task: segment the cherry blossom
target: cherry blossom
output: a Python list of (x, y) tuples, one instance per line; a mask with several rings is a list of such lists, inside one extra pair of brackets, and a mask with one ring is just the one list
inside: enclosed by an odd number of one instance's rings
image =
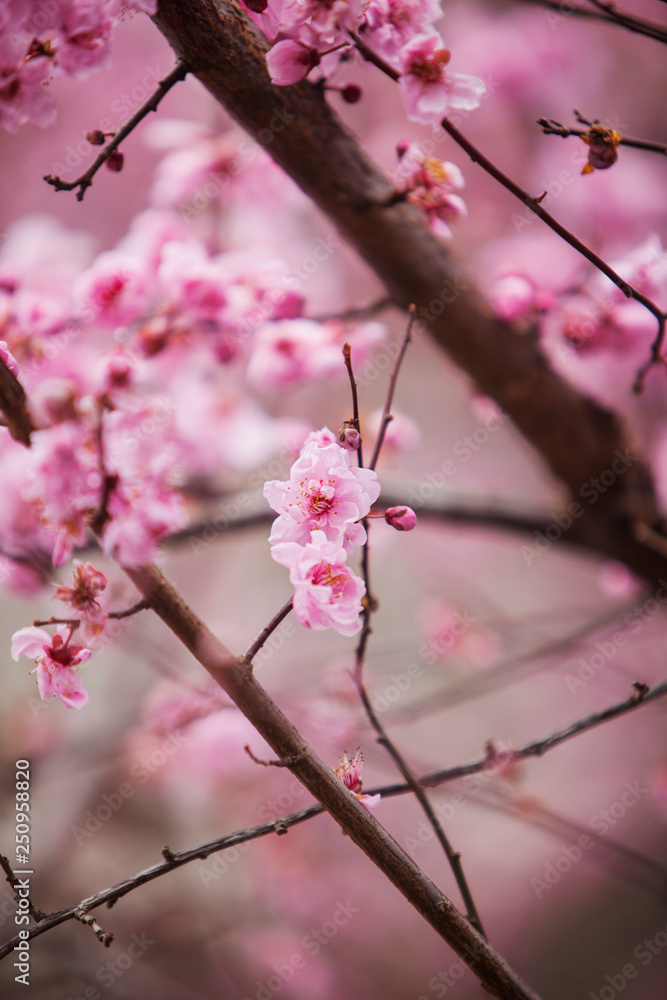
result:
[(435, 32), (416, 36), (404, 45), (399, 53), (400, 75), (399, 81), (409, 116), (413, 121), (438, 124), (452, 110), (471, 111), (478, 107), (487, 86), (477, 77), (450, 72), (445, 69), (452, 55), (443, 45), (440, 35)]
[(303, 79), (316, 67), (320, 64), (320, 56), (317, 48), (300, 41), (289, 39), (285, 39), (276, 43), (267, 54), (266, 61), (272, 82), (280, 86), (291, 85)]
[(366, 809), (371, 810), (375, 808), (380, 804), (381, 794), (371, 795), (362, 793), (362, 787), (361, 773), (363, 765), (363, 756), (359, 748), (353, 757), (349, 758), (346, 751), (340, 761), (340, 765), (334, 772), (345, 785), (359, 800)]
[(385, 519), (389, 525), (400, 531), (409, 531), (413, 530), (417, 523), (417, 517), (413, 509), (404, 505), (388, 508), (385, 512)]
[(405, 190), (409, 192), (408, 201), (419, 206), (426, 214), (432, 228), (441, 237), (448, 238), (452, 235), (448, 224), (468, 214), (464, 200), (454, 192), (462, 189), (465, 185), (462, 173), (455, 164), (424, 156), (414, 142), (405, 147), (399, 143), (400, 165), (397, 174), (405, 181)]
[(373, 470), (350, 467), (349, 453), (337, 442), (327, 427), (316, 435), (312, 435), (306, 440), (302, 453), (291, 468), (289, 482), (272, 481), (265, 483), (264, 496), (280, 516), (274, 521), (269, 543), (288, 542), (307, 543), (313, 530), (322, 532), (329, 541), (341, 544), (344, 539), (360, 544), (365, 541), (365, 530), (359, 522), (368, 512), (380, 493), (380, 485)]
[(329, 541), (324, 531), (316, 530), (311, 533), (310, 541), (303, 545), (293, 541), (274, 544), (271, 549), (272, 559), (289, 569), (291, 582), (294, 587), (293, 607), (296, 615), (301, 624), (314, 630), (323, 630), (331, 628), (345, 636), (355, 635), (362, 628), (361, 613), (362, 609), (361, 600), (365, 592), (364, 582), (345, 565), (346, 555), (345, 549), (335, 541)]
[(55, 589), (54, 598), (64, 602), (81, 620), (80, 628), (85, 641), (92, 643), (103, 633), (109, 614), (103, 610), (97, 598), (106, 588), (108, 582), (106, 576), (90, 564), (85, 564), (74, 558), (73, 563), (73, 586), (61, 584)]
[(41, 700), (46, 700), (55, 694), (67, 707), (81, 709), (88, 703), (88, 696), (84, 689), (75, 667), (80, 663), (90, 658), (92, 654), (90, 650), (82, 646), (71, 643), (72, 629), (66, 625), (58, 625), (53, 638), (44, 629), (33, 626), (18, 630), (12, 637), (11, 655), (16, 662), (22, 654), (37, 662), (36, 674)]

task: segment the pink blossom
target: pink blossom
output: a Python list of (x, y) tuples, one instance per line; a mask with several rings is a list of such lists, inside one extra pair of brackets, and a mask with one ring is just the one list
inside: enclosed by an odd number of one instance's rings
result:
[(434, 22), (442, 15), (439, 0), (371, 0), (367, 9), (366, 16), (369, 28), (364, 38), (375, 52), (390, 60), (406, 42), (416, 35), (429, 30)]
[(57, 627), (56, 634), (52, 637), (44, 629), (33, 626), (18, 630), (12, 637), (11, 656), (16, 662), (22, 654), (37, 662), (37, 683), (42, 700), (47, 700), (51, 695), (55, 695), (68, 707), (79, 709), (86, 705), (88, 698), (78, 674), (74, 668), (92, 655), (90, 649), (70, 643), (72, 631), (67, 625), (62, 624)]
[(256, 332), (247, 371), (247, 377), (250, 383), (260, 388), (281, 388), (294, 383), (345, 375), (342, 354), (343, 343), (350, 342), (352, 363), (356, 368), (365, 361), (372, 348), (384, 339), (386, 330), (382, 324), (374, 322), (363, 323), (351, 329), (338, 322), (319, 323), (308, 319), (290, 319), (263, 324)]
[(81, 620), (81, 630), (85, 640), (91, 644), (103, 633), (109, 615), (102, 608), (97, 599), (107, 586), (107, 578), (103, 573), (97, 570), (90, 564), (85, 564), (75, 558), (73, 562), (73, 570), (74, 586), (58, 585), (53, 598), (63, 601)]
[(41, 126), (51, 125), (57, 116), (57, 107), (44, 86), (52, 74), (53, 64), (51, 56), (36, 50), (33, 55), (28, 51), (23, 58), (17, 60), (16, 52), (11, 42), (11, 37), (7, 36), (0, 40), (0, 125), (10, 132), (15, 132), (21, 124), (29, 121)]
[(143, 267), (135, 257), (114, 250), (101, 254), (90, 269), (82, 274), (74, 283), (73, 290), (76, 306), (82, 315), (110, 327), (124, 326), (138, 320), (146, 306), (146, 278)]
[(273, 545), (279, 542), (307, 543), (312, 531), (321, 531), (329, 541), (341, 544), (345, 536), (349, 541), (361, 544), (365, 541), (365, 529), (358, 523), (368, 512), (380, 493), (380, 485), (374, 471), (366, 469), (351, 468), (349, 454), (336, 440), (329, 441), (332, 432), (325, 428), (316, 437), (307, 439), (301, 454), (293, 465), (288, 482), (272, 481), (265, 483), (264, 496), (280, 516), (274, 522), (269, 541)]
[(99, 467), (97, 446), (88, 431), (83, 426), (67, 421), (34, 434), (30, 457), (32, 468), (30, 477), (24, 488), (24, 496), (33, 503), (43, 519), (56, 533), (52, 556), (54, 566), (61, 566), (68, 560), (75, 545), (83, 545), (87, 538), (87, 527), (90, 515), (98, 509), (102, 483)]
[(404, 152), (398, 151), (401, 158), (397, 174), (405, 183), (405, 189), (409, 191), (408, 200), (422, 209), (426, 214), (430, 225), (437, 234), (445, 239), (452, 236), (449, 223), (467, 215), (467, 208), (464, 201), (454, 192), (463, 188), (465, 184), (461, 171), (455, 164), (424, 156), (416, 144), (410, 143)]
[(271, 553), (274, 560), (289, 569), (291, 581), (295, 590), (293, 602), (294, 611), (301, 624), (318, 631), (332, 628), (344, 636), (352, 636), (361, 629), (361, 599), (365, 592), (365, 583), (345, 566), (346, 552), (336, 541), (328, 541), (324, 531), (316, 530), (311, 533), (311, 539), (305, 546), (294, 542), (282, 542), (272, 546)]
[(107, 67), (110, 55), (110, 35), (113, 19), (108, 12), (104, 0), (77, 0), (77, 2), (64, 5), (59, 11), (57, 21), (58, 31), (55, 43), (57, 64), (68, 76), (86, 77), (93, 71)]
[(413, 509), (407, 506), (397, 506), (386, 509), (384, 517), (388, 524), (399, 531), (409, 531), (413, 530), (417, 523), (417, 517)]
[(13, 374), (18, 375), (19, 369), (18, 363), (9, 350), (5, 341), (0, 340), (0, 359)]
[(436, 32), (418, 35), (401, 48), (399, 55), (400, 75), (399, 80), (409, 117), (414, 121), (438, 124), (452, 110), (473, 110), (478, 107), (486, 88), (484, 83), (477, 77), (448, 72), (446, 68), (451, 54), (442, 44), (442, 39)]
[(382, 799), (379, 793), (375, 795), (362, 794), (362, 787), (361, 773), (363, 765), (363, 756), (359, 748), (353, 758), (349, 758), (346, 751), (340, 761), (340, 765), (334, 772), (351, 792), (356, 796), (364, 807), (369, 810), (376, 808)]
[(102, 542), (102, 549), (122, 565), (131, 568), (142, 566), (152, 561), (159, 542), (170, 533), (184, 526), (186, 518), (180, 497), (160, 482), (136, 481), (130, 485), (119, 483), (112, 492), (107, 506), (110, 518), (104, 530)]
[(266, 56), (267, 69), (273, 83), (279, 86), (285, 86), (293, 84), (305, 78), (320, 62), (320, 55), (316, 48), (296, 40), (290, 39), (285, 39), (276, 43), (269, 51)]

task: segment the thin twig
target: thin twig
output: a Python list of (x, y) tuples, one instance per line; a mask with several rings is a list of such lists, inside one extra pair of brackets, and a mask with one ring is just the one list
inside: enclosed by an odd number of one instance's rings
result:
[(644, 377), (653, 365), (664, 361), (660, 354), (665, 334), (665, 324), (666, 316), (653, 301), (631, 285), (597, 254), (541, 207), (540, 198), (533, 198), (494, 164), (482, 153), (445, 116), (441, 123), (442, 127), (470, 157), (472, 161), (478, 163), (485, 171), (519, 199), (562, 239), (576, 250), (605, 275), (622, 291), (625, 296), (638, 302), (654, 315), (658, 321), (658, 331), (651, 348), (651, 359), (638, 373), (633, 387), (635, 392), (640, 392), (643, 387)]
[(596, 5), (599, 9), (591, 10), (568, 3), (564, 5), (563, 0), (523, 0), (524, 3), (531, 3), (557, 12), (563, 20), (572, 16), (610, 24), (661, 42), (667, 42), (667, 33), (662, 26), (654, 24), (648, 21), (620, 12), (622, 19), (612, 16), (611, 5), (604, 4)]
[(378, 741), (383, 745), (397, 765), (407, 784), (419, 802), (433, 829), (436, 836), (446, 855), (465, 904), (467, 918), (486, 939), (487, 936), (461, 863), (460, 852), (455, 851), (448, 838), (437, 815), (430, 802), (420, 781), (387, 733), (378, 716), (373, 708), (362, 680), (355, 675), (355, 682), (363, 705), (370, 722), (378, 735)]
[[(202, 860), (229, 847), (275, 833), (279, 833), (321, 814), (325, 811), (322, 805), (314, 804), (277, 820), (235, 832), (194, 848), (178, 853), (163, 850), (164, 862), (155, 865), (109, 888), (102, 890), (74, 905), (50, 914), (40, 916), (39, 922), (28, 930), (29, 939), (39, 936), (52, 928), (77, 917), (77, 913), (87, 913), (104, 904), (110, 908), (125, 895), (163, 875), (195, 860)], [(654, 687), (640, 699), (636, 694), (613, 706), (580, 719), (543, 739), (511, 752), (512, 761), (535, 756), (540, 757), (573, 738), (667, 695), (667, 681)], [(468, 764), (428, 773), (418, 778), (421, 787), (436, 787), (461, 778), (488, 770), (490, 765), (488, 753), (483, 758)], [(406, 781), (367, 789), (368, 794), (381, 794), (383, 798), (392, 798), (409, 793), (412, 789)], [(16, 936), (0, 946), (0, 960), (10, 954), (20, 939)]]
[(391, 376), (382, 419), (375, 446), (369, 466), (371, 470), (375, 469), (377, 464), (388, 425), (393, 418), (391, 414), (391, 408), (399, 372), (408, 347), (412, 339), (412, 330), (416, 313), (416, 308), (413, 303), (409, 308), (409, 319), (404, 339)]
[(342, 322), (348, 322), (362, 320), (369, 318), (386, 309), (395, 305), (389, 297), (384, 296), (365, 306), (352, 307), (339, 313), (325, 313), (306, 317), (314, 321), (322, 323), (335, 321)]
[(352, 424), (359, 434), (359, 443), (357, 449), (357, 457), (359, 469), (363, 467), (363, 447), (360, 424), (357, 386), (351, 363), (351, 347), (347, 342), (343, 348), (343, 354), (345, 365), (348, 375), (352, 398), (353, 411)]
[(292, 609), (293, 605), (293, 598), (290, 598), (286, 603), (261, 632), (250, 646), (243, 657), (249, 666), (258, 652), (262, 647), (273, 632), (287, 616)]
[(174, 68), (159, 84), (155, 91), (141, 107), (120, 127), (111, 140), (100, 153), (91, 166), (79, 177), (70, 183), (50, 174), (44, 175), (43, 179), (57, 191), (72, 190), (78, 187), (77, 200), (82, 202), (86, 189), (92, 185), (93, 177), (109, 157), (119, 146), (122, 141), (127, 137), (149, 112), (156, 111), (161, 101), (173, 86), (184, 79), (190, 69), (182, 60), (178, 60)]
[(106, 932), (100, 926), (92, 915), (88, 914), (85, 910), (79, 908), (73, 913), (74, 918), (86, 925), (91, 927), (97, 938), (105, 947), (109, 947), (114, 939), (114, 934)]
[[(537, 120), (537, 124), (541, 126), (544, 134), (549, 135), (556, 135), (564, 138), (571, 137), (582, 137), (588, 135), (588, 129), (569, 128), (554, 120), (542, 117)], [(661, 143), (640, 139), (633, 138), (626, 136), (622, 136), (618, 144), (647, 151), (651, 151), (667, 155), (667, 145)]]
[[(0, 867), (5, 873), (6, 879), (13, 889), (16, 902), (19, 903), (21, 899), (18, 893), (18, 888), (23, 888), (21, 882), (26, 880), (19, 880), (12, 868), (8, 858), (0, 853)], [(27, 899), (27, 907), (28, 911), (35, 921), (40, 921), (44, 919), (44, 915), (41, 910), (35, 907), (28, 896)]]

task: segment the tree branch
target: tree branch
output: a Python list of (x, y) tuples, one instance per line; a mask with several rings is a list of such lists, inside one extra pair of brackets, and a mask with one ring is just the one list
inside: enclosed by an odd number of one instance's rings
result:
[(118, 148), (120, 144), (149, 113), (156, 110), (164, 97), (175, 84), (184, 80), (188, 72), (186, 64), (179, 60), (174, 68), (159, 84), (155, 91), (148, 99), (121, 127), (87, 170), (72, 182), (64, 181), (59, 177), (48, 174), (43, 177), (46, 182), (54, 187), (56, 191), (70, 191), (78, 187), (77, 200), (82, 202), (86, 189), (92, 185), (93, 178), (101, 167)]
[[(202, 860), (229, 847), (273, 834), (283, 835), (288, 829), (324, 813), (323, 805), (315, 804), (271, 822), (237, 831), (194, 848), (178, 853), (163, 848), (164, 862), (155, 865), (109, 888), (102, 890), (70, 907), (40, 917), (39, 922), (28, 929), (28, 939), (34, 939), (54, 927), (73, 919), (77, 919), (104, 904), (111, 908), (117, 901), (130, 892), (165, 874), (196, 860)], [(667, 695), (667, 682), (663, 682), (639, 698), (636, 693), (622, 702), (573, 723), (540, 741), (529, 744), (524, 748), (508, 752), (508, 760), (517, 760), (533, 756), (541, 756), (575, 736), (635, 710), (639, 707)], [(492, 764), (488, 755), (472, 763), (430, 773), (419, 778), (422, 787), (435, 787), (465, 776), (487, 771)], [(369, 794), (381, 794), (385, 799), (409, 793), (413, 790), (407, 782), (370, 788)], [(16, 936), (0, 946), (0, 960), (10, 954), (20, 939)], [(619, 849), (630, 851), (623, 845), (618, 845)]]
[[(406, 203), (386, 204), (394, 188), (328, 106), (321, 89), (306, 82), (280, 89), (271, 85), (263, 58), (268, 43), (233, 0), (161, 0), (154, 19), (181, 59), (242, 126), (257, 139), (336, 225), (341, 233), (376, 272), (393, 301), (405, 310), (414, 301), (418, 317), (437, 341), (484, 392), (496, 399), (552, 470), (574, 493), (610, 468), (627, 446), (625, 434), (614, 415), (580, 394), (552, 370), (534, 340), (518, 335), (512, 325), (498, 319), (477, 291), (474, 280), (457, 256), (434, 236), (417, 208)], [(656, 583), (667, 570), (665, 559), (636, 540), (631, 525), (638, 520), (650, 525), (656, 524), (656, 507), (648, 470), (638, 458), (597, 501), (583, 510), (580, 532), (590, 546), (623, 561), (639, 574)]]

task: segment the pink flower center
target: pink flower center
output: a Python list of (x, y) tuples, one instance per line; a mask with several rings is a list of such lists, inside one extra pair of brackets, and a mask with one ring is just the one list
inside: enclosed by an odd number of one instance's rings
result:
[(444, 68), (449, 61), (451, 55), (448, 49), (441, 49), (436, 51), (430, 59), (422, 55), (416, 55), (414, 60), (410, 66), (410, 74), (415, 76), (425, 84), (430, 85), (442, 82), (444, 78)]
[(336, 566), (323, 562), (312, 569), (309, 575), (314, 585), (321, 585), (330, 587), (332, 589), (331, 602), (344, 596), (349, 579), (344, 567), (341, 565)]
[(44, 650), (47, 656), (52, 660), (63, 666), (70, 666), (75, 654), (81, 647), (70, 647), (68, 643), (64, 643), (61, 635), (54, 635), (51, 647), (45, 646)]

